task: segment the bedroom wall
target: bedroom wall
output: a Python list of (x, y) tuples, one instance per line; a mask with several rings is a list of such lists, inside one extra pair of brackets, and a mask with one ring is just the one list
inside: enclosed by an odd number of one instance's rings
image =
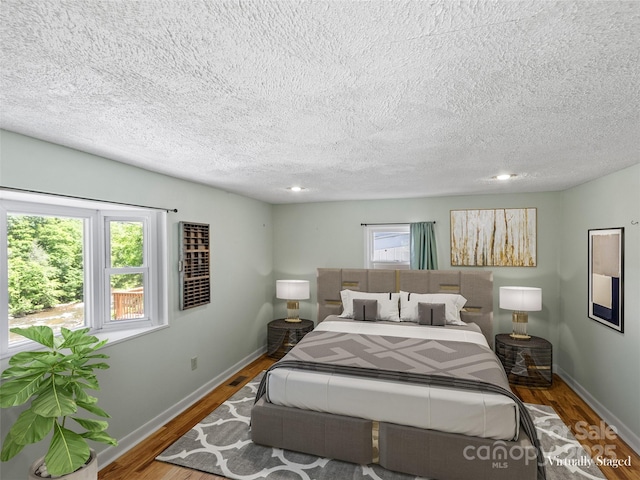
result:
[[(460, 209), (520, 207), (536, 207), (538, 219), (538, 266), (533, 268), (509, 267), (494, 267), (494, 332), (511, 332), (511, 312), (498, 309), (498, 287), (506, 285), (540, 286), (543, 290), (543, 311), (529, 313), (529, 332), (544, 337), (556, 344), (559, 317), (558, 246), (561, 224), (560, 193), (510, 195), (481, 195), (371, 201), (354, 201), (280, 205), (274, 206), (274, 250), (275, 278), (298, 278), (311, 280), (312, 299), (301, 303), (301, 316), (315, 320), (315, 277), (317, 267), (364, 268), (364, 230), (360, 223), (436, 221), (439, 269), (450, 269), (450, 209)], [(276, 302), (274, 308), (277, 315), (285, 315), (284, 302)]]
[[(179, 213), (168, 213), (169, 241), (169, 327), (128, 341), (106, 347), (105, 352), (110, 355), (111, 369), (100, 373), (100, 405), (111, 414), (109, 433), (119, 439), (123, 447), (136, 440), (137, 430), (190, 397), (203, 386), (215, 386), (264, 351), (266, 343), (266, 324), (274, 317), (272, 304), (275, 291), (273, 276), (272, 209), (271, 205), (197, 184), (154, 173), (85, 153), (1, 130), (0, 185), (147, 205), (177, 208)], [(211, 235), (212, 303), (185, 311), (178, 310), (178, 221), (209, 223)], [(24, 478), (29, 464), (44, 452), (44, 444), (27, 448), (12, 461), (0, 464), (1, 478)], [(18, 413), (13, 409), (1, 411), (1, 434), (3, 439), (7, 428)], [(198, 355), (198, 370), (191, 371), (190, 358)], [(106, 452), (112, 457), (119, 452)]]
[[(583, 397), (595, 407), (600, 415), (619, 429), (620, 436), (640, 452), (640, 314), (640, 207), (640, 164), (568, 190), (562, 193), (563, 221), (562, 228), (562, 246), (560, 258), (560, 286), (562, 294), (559, 327), (559, 341), (561, 347), (556, 356), (561, 373)], [(590, 228), (624, 227), (625, 254), (624, 265), (624, 333), (619, 333), (587, 317), (587, 235)]]

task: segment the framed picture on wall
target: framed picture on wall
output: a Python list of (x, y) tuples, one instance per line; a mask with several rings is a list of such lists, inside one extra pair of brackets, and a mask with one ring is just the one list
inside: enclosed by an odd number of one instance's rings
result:
[(451, 266), (497, 266), (535, 267), (537, 263), (537, 208), (500, 208), (498, 209), (454, 210), (450, 211), (451, 245)]
[(623, 286), (624, 276), (624, 228), (610, 228), (606, 229), (594, 229), (588, 230), (588, 317), (622, 333), (624, 332)]

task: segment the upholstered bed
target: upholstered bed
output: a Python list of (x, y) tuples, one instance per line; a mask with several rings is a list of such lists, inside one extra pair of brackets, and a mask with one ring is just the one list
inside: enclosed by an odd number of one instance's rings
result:
[[(377, 463), (388, 469), (436, 479), (535, 479), (537, 475), (544, 476), (544, 469), (538, 467), (535, 431), (522, 404), (510, 391), (502, 368), (490, 348), (493, 340), (493, 273), (484, 271), (428, 271), (341, 269), (318, 269), (318, 326), (267, 373), (258, 393), (252, 415), (252, 440), (257, 443), (363, 464)], [(444, 316), (444, 304), (419, 302), (461, 297), (465, 300), (463, 309), (446, 304), (446, 320), (434, 321), (433, 312)], [(377, 309), (375, 316), (361, 322), (351, 307)], [(397, 305), (397, 318), (393, 312), (390, 306)], [(460, 311), (450, 319), (452, 309)], [(375, 295), (368, 295), (361, 292), (381, 292)]]

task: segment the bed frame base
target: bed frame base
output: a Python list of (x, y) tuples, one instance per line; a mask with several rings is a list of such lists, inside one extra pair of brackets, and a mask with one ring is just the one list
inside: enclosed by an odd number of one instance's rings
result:
[[(499, 441), (380, 422), (378, 436), (379, 464), (389, 470), (440, 480), (510, 480), (514, 479), (533, 480), (537, 478), (537, 468), (536, 452), (529, 439), (522, 433), (517, 441)], [(372, 464), (376, 455), (373, 446), (373, 422), (363, 419), (280, 406), (266, 402), (264, 396), (253, 407), (251, 421), (251, 435), (253, 443), (279, 448), (360, 464)]]
[(280, 406), (269, 403), (262, 397), (252, 409), (251, 420), (251, 438), (254, 443), (306, 453), (325, 458), (329, 458), (361, 464), (371, 463), (373, 457), (372, 430), (372, 421), (339, 415), (334, 415)]
[(380, 465), (387, 469), (424, 477), (442, 480), (458, 480), (483, 479), (490, 480), (537, 479), (537, 462), (536, 451), (528, 438), (522, 433), (517, 441), (500, 441), (385, 423), (380, 423)]

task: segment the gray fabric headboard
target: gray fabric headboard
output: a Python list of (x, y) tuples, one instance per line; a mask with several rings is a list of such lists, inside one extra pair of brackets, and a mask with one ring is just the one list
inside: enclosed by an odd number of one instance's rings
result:
[(392, 292), (405, 291), (417, 293), (458, 293), (466, 298), (467, 302), (461, 314), (462, 321), (476, 323), (481, 329), (489, 344), (493, 348), (493, 275), (491, 271), (429, 270), (386, 270), (318, 268), (317, 276), (318, 323), (330, 315), (340, 315), (342, 311), (340, 291), (346, 289), (368, 292)]

